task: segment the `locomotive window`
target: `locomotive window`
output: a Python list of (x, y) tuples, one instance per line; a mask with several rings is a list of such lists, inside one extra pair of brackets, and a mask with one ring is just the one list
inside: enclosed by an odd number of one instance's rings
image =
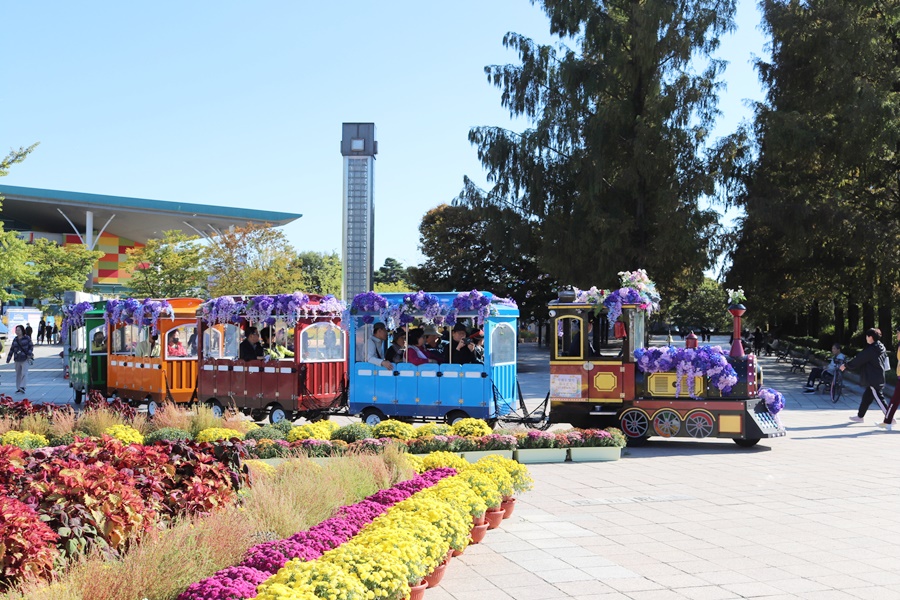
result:
[(344, 359), (344, 339), (341, 328), (331, 323), (315, 323), (302, 330), (300, 334), (301, 358), (302, 362), (317, 362), (340, 361)]
[(564, 316), (557, 319), (557, 358), (569, 358), (579, 360), (583, 358), (583, 344), (582, 331), (583, 321), (581, 317), (571, 316)]
[(105, 324), (94, 328), (90, 331), (89, 338), (91, 340), (90, 351), (91, 355), (107, 355), (107, 328)]
[(133, 355), (138, 344), (139, 332), (139, 328), (135, 325), (125, 325), (113, 331), (112, 340), (112, 350), (113, 354), (126, 355)]
[(167, 360), (178, 360), (196, 357), (196, 326), (192, 324), (182, 326), (168, 331), (165, 335), (165, 356)]
[(506, 323), (499, 323), (494, 329), (491, 334), (490, 345), (491, 366), (502, 364), (516, 363), (516, 334), (512, 326)]
[(86, 328), (83, 326), (72, 330), (70, 340), (70, 344), (71, 350), (78, 351), (85, 351), (87, 347), (86, 340)]

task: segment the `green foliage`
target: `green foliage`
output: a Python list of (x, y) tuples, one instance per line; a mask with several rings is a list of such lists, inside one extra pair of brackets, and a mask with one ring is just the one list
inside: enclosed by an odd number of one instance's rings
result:
[(372, 427), (364, 423), (351, 423), (338, 428), (331, 436), (331, 440), (341, 440), (350, 443), (373, 437)]
[(232, 228), (221, 233), (207, 249), (204, 265), (211, 278), (208, 291), (210, 296), (271, 294), (288, 293), (305, 288), (300, 261), (282, 231), (266, 225), (249, 224), (245, 226)]
[(280, 431), (286, 435), (293, 427), (293, 423), (287, 419), (283, 419), (277, 423), (272, 426)]
[(341, 293), (342, 283), (342, 268), (340, 256), (333, 252), (329, 254), (311, 251), (298, 253), (299, 266), (303, 279), (305, 292), (323, 295), (330, 294), (339, 297)]
[[(549, 19), (551, 33), (574, 41), (578, 47), (541, 45), (517, 33), (506, 34), (503, 44), (519, 54), (520, 64), (486, 67), (487, 79), (501, 90), (501, 103), (513, 116), (526, 118), (532, 127), (519, 133), (492, 126), (474, 127), (468, 135), (493, 187), (481, 191), (468, 178), (459, 200), (473, 207), (507, 208), (540, 234), (537, 265), (562, 280), (585, 288), (591, 285), (610, 287), (617, 272), (642, 267), (653, 274), (664, 296), (677, 279), (697, 275), (711, 264), (710, 249), (718, 225), (716, 212), (699, 206), (700, 197), (713, 194), (718, 166), (704, 156), (706, 141), (716, 115), (716, 94), (724, 64), (712, 58), (720, 36), (733, 28), (734, 0), (645, 1), (569, 2), (539, 1)], [(499, 237), (509, 221), (500, 219), (489, 223)]]
[(701, 327), (705, 327), (721, 331), (727, 331), (730, 321), (730, 316), (727, 310), (727, 297), (721, 285), (711, 278), (704, 278), (702, 283), (696, 289), (681, 291), (681, 297), (671, 303), (668, 311), (669, 319), (672, 323), (680, 327), (690, 327), (697, 333)]
[(129, 285), (137, 296), (159, 298), (188, 297), (202, 295), (206, 287), (208, 274), (201, 265), (205, 249), (197, 243), (198, 236), (189, 236), (178, 230), (163, 231), (163, 239), (149, 239), (144, 247), (129, 249), (124, 268), (133, 275)]
[[(4, 232), (4, 224), (0, 219), (0, 254), (3, 258), (0, 262), (0, 301), (5, 301), (22, 295), (8, 290), (13, 283), (21, 282), (26, 273), (26, 263), (29, 259), (29, 255), (25, 241), (20, 239), (15, 232)], [(20, 163), (39, 145), (36, 143), (26, 148), (21, 146), (18, 150), (12, 150), (0, 160), (0, 177), (8, 175), (10, 167), (15, 164)], [(0, 195), (0, 210), (2, 210), (3, 195)]]
[(73, 290), (82, 291), (97, 261), (105, 254), (101, 251), (91, 251), (81, 244), (70, 244), (62, 246), (53, 241), (40, 238), (28, 246), (28, 261), (23, 275), (18, 283), (26, 297), (40, 299), (54, 299), (57, 303), (61, 303), (65, 291)]
[(144, 443), (148, 445), (153, 444), (158, 441), (190, 441), (192, 438), (190, 432), (181, 429), (170, 427), (166, 427), (154, 431), (146, 435)]
[(251, 430), (247, 432), (244, 439), (263, 440), (261, 439), (276, 440), (282, 440), (286, 439), (286, 435), (284, 431), (274, 426), (266, 426)]
[(409, 291), (410, 289), (408, 281), (409, 277), (407, 268), (403, 267), (401, 262), (393, 258), (387, 257), (382, 267), (378, 268), (373, 275), (373, 279), (374, 291), (384, 292), (401, 291)]

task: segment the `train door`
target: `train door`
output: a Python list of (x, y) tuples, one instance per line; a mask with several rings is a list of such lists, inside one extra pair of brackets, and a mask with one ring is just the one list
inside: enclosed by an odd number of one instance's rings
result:
[[(514, 328), (515, 322), (496, 322), (490, 319), (486, 324), (486, 336), (485, 363), (490, 369), (490, 378), (484, 382), (486, 388), (481, 392), (493, 412), (496, 407), (497, 416), (507, 414), (514, 408), (518, 393), (516, 378), (517, 342), (517, 333)], [(498, 405), (493, 407), (493, 400), (496, 396)]]

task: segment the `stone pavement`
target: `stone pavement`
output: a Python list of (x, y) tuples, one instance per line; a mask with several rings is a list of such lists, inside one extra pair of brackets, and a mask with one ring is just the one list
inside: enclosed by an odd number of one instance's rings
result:
[(59, 355), (62, 350), (62, 345), (36, 345), (34, 351), (35, 359), (34, 364), (30, 367), (25, 395), (16, 394), (14, 363), (6, 363), (10, 340), (4, 340), (4, 349), (0, 363), (0, 393), (11, 396), (15, 399), (26, 398), (33, 402), (44, 402), (60, 404), (73, 403), (75, 394), (64, 377), (63, 362)]
[[(427, 600), (675, 599), (713, 600), (738, 598), (867, 599), (900, 599), (900, 527), (894, 514), (900, 495), (900, 467), (897, 460), (900, 432), (877, 431), (878, 409), (871, 410), (864, 424), (849, 423), (862, 390), (852, 385), (836, 407), (825, 395), (801, 394), (806, 374), (790, 374), (786, 366), (764, 356), (765, 384), (785, 393), (787, 405), (782, 417), (788, 429), (787, 437), (763, 441), (753, 449), (743, 449), (728, 441), (651, 440), (645, 447), (627, 449), (622, 461), (530, 466), (536, 488), (520, 497), (513, 516), (452, 562), (442, 585), (427, 592)], [(26, 396), (33, 401), (71, 402), (72, 394), (61, 374), (60, 346), (38, 346)], [(529, 407), (542, 401), (549, 384), (545, 350), (530, 344), (520, 346), (520, 380)], [(0, 363), (0, 392), (10, 394), (15, 390), (12, 366)]]

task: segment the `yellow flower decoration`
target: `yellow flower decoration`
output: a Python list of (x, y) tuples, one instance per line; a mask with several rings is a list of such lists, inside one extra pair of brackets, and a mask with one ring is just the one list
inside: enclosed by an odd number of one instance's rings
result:
[(208, 428), (199, 432), (196, 438), (196, 442), (211, 442), (225, 439), (238, 438), (242, 440), (244, 439), (244, 433), (233, 429), (225, 428)]
[(287, 441), (292, 442), (305, 439), (315, 439), (328, 441), (339, 426), (331, 421), (325, 420), (313, 423), (309, 423), (291, 428), (286, 437)]
[(461, 471), (470, 468), (470, 463), (457, 454), (448, 452), (435, 452), (421, 458), (421, 462), (423, 467), (423, 471), (441, 467), (451, 467)]
[(24, 449), (32, 449), (45, 447), (49, 445), (49, 441), (45, 436), (31, 432), (32, 431), (8, 431), (0, 437), (0, 444), (17, 446)]
[(491, 434), (493, 429), (483, 420), (472, 418), (464, 418), (452, 425), (450, 431), (450, 435), (455, 435), (469, 437), (479, 437)]
[(405, 441), (416, 437), (416, 430), (411, 424), (396, 420), (390, 419), (379, 422), (373, 429), (373, 438), (390, 438)]
[(115, 438), (125, 443), (129, 444), (133, 443), (142, 444), (144, 443), (144, 436), (137, 430), (130, 426), (121, 424), (108, 427), (104, 431), (105, 434)]

